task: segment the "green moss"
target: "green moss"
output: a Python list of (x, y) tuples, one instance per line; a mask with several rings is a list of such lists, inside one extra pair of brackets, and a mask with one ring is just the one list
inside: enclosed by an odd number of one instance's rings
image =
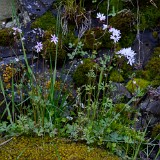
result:
[(97, 64), (91, 60), (89, 59), (85, 59), (82, 65), (81, 63), (77, 68), (73, 75), (73, 79), (75, 83), (78, 87), (89, 83), (89, 79), (86, 74), (88, 74), (88, 72), (92, 69), (96, 70), (96, 67), (95, 67)]
[[(52, 61), (55, 61), (56, 55), (56, 45), (52, 42), (49, 40), (45, 40), (47, 41), (43, 42), (44, 48), (44, 52), (42, 54), (43, 58), (47, 60), (49, 60), (51, 58)], [(57, 59), (57, 64), (59, 65), (63, 65), (64, 63), (64, 61), (67, 55), (67, 52), (63, 49), (60, 38), (58, 44)]]
[(0, 31), (0, 46), (6, 46), (13, 45), (14, 41), (14, 39), (13, 30), (11, 29), (3, 29), (1, 30)]
[(129, 107), (131, 106), (124, 104), (126, 103), (117, 103), (119, 104), (115, 104), (114, 110), (115, 108), (116, 113), (120, 114), (119, 119), (120, 121), (126, 124), (131, 122), (131, 115), (135, 114), (136, 112), (136, 111), (133, 107)]
[(142, 79), (138, 78), (134, 78), (134, 79), (129, 81), (126, 86), (126, 87), (128, 90), (129, 91), (132, 93), (133, 93), (137, 90), (136, 89), (140, 88), (142, 91), (146, 91), (145, 90), (148, 86), (150, 83), (149, 81)]
[(160, 47), (156, 47), (158, 48), (155, 48), (153, 54), (152, 53), (152, 58), (148, 61), (144, 69), (145, 70), (140, 70), (136, 71), (136, 76), (137, 78), (141, 78), (151, 81), (151, 85), (154, 86), (159, 86), (160, 84), (160, 57), (159, 59), (160, 53)]
[(106, 48), (111, 48), (113, 47), (113, 43), (110, 39), (110, 33), (106, 31), (106, 33), (103, 29), (102, 31), (102, 28), (95, 28), (88, 30), (85, 34), (83, 38), (84, 38), (84, 48), (87, 49), (96, 50), (103, 47)]
[(78, 37), (76, 37), (74, 31), (70, 31), (67, 35), (63, 37), (63, 41), (64, 45), (68, 47), (69, 42), (70, 43), (75, 44), (75, 47), (77, 45), (79, 40), (78, 41)]
[(0, 148), (0, 159), (8, 159), (6, 160), (14, 159), (25, 160), (23, 159), (36, 160), (55, 160), (59, 159), (64, 160), (119, 160), (119, 158), (106, 152), (105, 150), (97, 148), (92, 148), (92, 150), (88, 151), (87, 146), (81, 143), (76, 143), (69, 141), (71, 140), (63, 139), (55, 139), (47, 137), (26, 137), (22, 136), (20, 137), (16, 137), (11, 140), (11, 141)]
[(151, 58), (145, 67), (145, 70), (148, 70), (151, 81), (152, 80), (158, 75), (160, 75), (160, 58), (158, 57), (154, 57), (152, 58)]
[(151, 5), (147, 6), (145, 6), (140, 12), (140, 21), (141, 19), (140, 23), (139, 28), (140, 26), (140, 30), (148, 29), (152, 28), (156, 28), (155, 27), (160, 25), (159, 21), (160, 15), (160, 11), (158, 7), (156, 8), (155, 6)]
[(38, 18), (32, 23), (31, 27), (34, 28), (40, 28), (44, 30), (55, 29), (56, 25), (56, 19), (52, 14), (51, 12), (46, 12), (45, 14)]
[(157, 31), (154, 31), (153, 30), (152, 35), (156, 40), (158, 37), (158, 32)]
[(160, 47), (156, 47), (155, 49), (154, 47), (154, 52), (152, 53), (152, 57), (158, 57), (159, 59), (160, 55)]
[(151, 137), (154, 139), (160, 140), (160, 123), (156, 124), (153, 128), (151, 133)]
[(136, 76), (134, 77), (138, 78), (142, 78), (146, 80), (150, 80), (149, 71), (147, 70), (138, 70), (135, 72)]
[(110, 19), (109, 20), (109, 24), (113, 27), (119, 30), (120, 30), (121, 34), (121, 38), (120, 41), (121, 47), (127, 47), (131, 46), (131, 45), (133, 42), (136, 36), (135, 26), (133, 25), (135, 20), (134, 19), (134, 15), (130, 12), (126, 12), (128, 13), (122, 13), (118, 14)]
[(121, 72), (116, 71), (118, 70), (113, 70), (110, 75), (109, 80), (113, 82), (124, 82), (124, 78), (123, 77), (120, 73)]
[(158, 75), (151, 81), (151, 85), (154, 87), (156, 87), (160, 86), (160, 75)]

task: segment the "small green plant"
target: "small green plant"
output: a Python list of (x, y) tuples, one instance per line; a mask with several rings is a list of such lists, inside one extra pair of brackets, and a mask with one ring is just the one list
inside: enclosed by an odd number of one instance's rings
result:
[(89, 79), (87, 76), (88, 72), (93, 69), (93, 70), (97, 70), (96, 69), (97, 64), (93, 61), (90, 59), (85, 59), (82, 64), (79, 65), (76, 70), (73, 74), (73, 79), (75, 83), (77, 86), (81, 86), (87, 84), (88, 84), (91, 79), (94, 81), (94, 78)]
[(76, 48), (75, 45), (76, 44), (69, 43), (69, 48), (71, 49), (75, 48), (74, 51), (72, 53), (68, 53), (68, 56), (70, 60), (74, 59), (76, 57), (74, 56), (79, 56), (83, 57), (88, 54), (85, 50), (84, 52), (83, 49), (84, 44), (80, 41), (79, 43), (78, 41)]

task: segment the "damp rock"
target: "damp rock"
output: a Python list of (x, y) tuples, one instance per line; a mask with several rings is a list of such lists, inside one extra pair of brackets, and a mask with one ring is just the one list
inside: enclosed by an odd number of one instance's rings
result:
[(37, 17), (39, 17), (45, 13), (52, 5), (55, 0), (18, 0), (19, 2), (21, 12), (27, 12), (30, 18), (33, 20)]
[(156, 38), (154, 38), (152, 31), (146, 30), (144, 32), (140, 32), (137, 36), (132, 46), (132, 49), (137, 53), (135, 59), (136, 57), (136, 63), (138, 63), (141, 65), (137, 68), (141, 68), (145, 66), (148, 61), (151, 57), (153, 52), (153, 50), (158, 44), (158, 39)]
[(130, 93), (123, 84), (119, 83), (112, 83), (112, 84), (114, 87), (115, 88), (113, 92), (112, 93), (112, 98), (114, 103), (115, 103), (119, 100), (123, 98), (127, 98), (130, 99), (132, 97)]
[(13, 2), (14, 2), (15, 11), (16, 10), (18, 10), (18, 6), (15, 0), (14, 1), (11, 0), (0, 0), (0, 24), (5, 21), (5, 23), (7, 19), (12, 18), (12, 6)]
[(43, 30), (39, 28), (34, 28), (36, 29), (26, 31), (24, 34), (24, 38), (25, 40), (24, 41), (26, 50), (29, 52), (30, 52), (34, 51), (34, 47), (38, 41), (39, 42), (42, 41), (42, 38), (44, 34), (44, 31)]

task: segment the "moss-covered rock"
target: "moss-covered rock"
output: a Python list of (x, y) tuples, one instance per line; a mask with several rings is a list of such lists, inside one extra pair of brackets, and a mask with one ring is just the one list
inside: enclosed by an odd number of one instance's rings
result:
[(110, 39), (110, 33), (107, 31), (102, 30), (102, 28), (93, 28), (89, 30), (85, 33), (85, 34), (83, 38), (84, 38), (84, 48), (87, 49), (96, 50), (100, 48), (111, 48), (113, 47), (113, 43)]
[(160, 58), (158, 57), (155, 57), (151, 58), (145, 67), (145, 70), (148, 70), (150, 78), (150, 79), (154, 79), (157, 75), (160, 75)]
[(152, 57), (158, 57), (159, 59), (160, 55), (160, 47), (158, 46), (159, 47), (154, 48), (154, 52), (152, 53)]
[[(148, 5), (144, 5), (143, 9), (141, 9), (140, 14), (140, 26), (139, 24), (140, 30), (148, 29), (153, 28), (154, 28), (158, 26), (160, 26), (159, 20), (160, 16), (160, 9), (159, 11), (158, 7), (156, 7), (151, 4), (150, 5), (146, 6)], [(156, 3), (154, 3), (158, 6), (160, 4)]]
[(32, 24), (31, 27), (34, 28), (40, 28), (44, 30), (55, 29), (56, 27), (56, 19), (49, 10), (48, 12), (47, 12), (43, 15), (35, 20)]
[(158, 75), (151, 81), (151, 85), (154, 87), (156, 87), (160, 86), (160, 75)]
[(82, 65), (81, 63), (77, 68), (75, 72), (73, 74), (73, 79), (76, 85), (77, 86), (81, 86), (89, 83), (89, 80), (93, 81), (94, 77), (93, 79), (89, 79), (87, 75), (85, 74), (89, 74), (88, 73), (92, 68), (95, 72), (97, 64), (93, 61), (90, 59), (85, 59)]
[(158, 37), (158, 32), (157, 31), (154, 31), (153, 30), (152, 35), (156, 40)]
[[(43, 42), (44, 52), (42, 54), (43, 58), (47, 60), (50, 60), (51, 57), (51, 61), (55, 61), (56, 55), (56, 45), (52, 42), (49, 40), (45, 40), (47, 41)], [(64, 63), (64, 61), (67, 55), (67, 53), (63, 47), (61, 43), (61, 41), (60, 39), (58, 43), (57, 58), (57, 64), (59, 65), (63, 65)]]
[(75, 35), (74, 31), (70, 31), (66, 34), (68, 35), (63, 36), (63, 43), (66, 47), (67, 45), (67, 49), (69, 44), (69, 43), (74, 44), (75, 44), (76, 47), (78, 43), (78, 41), (79, 41), (77, 36)]
[(151, 133), (151, 137), (154, 139), (160, 140), (160, 123), (156, 124), (153, 128)]
[(126, 86), (126, 87), (128, 90), (129, 91), (132, 93), (133, 93), (139, 88), (143, 91), (145, 91), (148, 86), (150, 83), (149, 81), (142, 79), (138, 78), (134, 78), (134, 79), (129, 81)]
[(14, 41), (14, 39), (13, 30), (11, 29), (3, 29), (1, 30), (0, 31), (0, 46), (8, 46), (13, 45)]
[(123, 13), (118, 14), (110, 19), (109, 20), (109, 24), (113, 27), (119, 30), (120, 30), (121, 34), (121, 38), (120, 41), (121, 47), (127, 47), (131, 46), (131, 45), (133, 42), (136, 36), (136, 33), (134, 25), (134, 21), (135, 21), (133, 13), (129, 12), (123, 12), (125, 13), (121, 12)]
[(6, 160), (14, 159), (25, 160), (23, 159), (36, 160), (55, 160), (59, 159), (64, 160), (119, 160), (119, 158), (111, 154), (110, 154), (103, 149), (96, 148), (92, 148), (92, 150), (88, 151), (87, 146), (81, 143), (76, 143), (69, 141), (71, 140), (63, 139), (55, 139), (47, 137), (26, 137), (23, 136), (19, 137), (15, 137), (7, 144), (0, 148), (0, 159), (8, 159)]
[(118, 70), (113, 70), (110, 75), (109, 80), (113, 82), (124, 82), (124, 79), (120, 72), (116, 71)]
[(137, 70), (135, 73), (135, 77), (138, 78), (145, 79), (146, 80), (150, 80), (149, 71), (147, 70)]

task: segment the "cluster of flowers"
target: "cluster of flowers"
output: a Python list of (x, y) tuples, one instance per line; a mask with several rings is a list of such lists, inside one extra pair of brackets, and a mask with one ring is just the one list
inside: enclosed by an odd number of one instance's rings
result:
[(12, 28), (14, 31), (13, 35), (16, 35), (17, 33), (22, 34), (22, 30), (21, 29), (17, 27), (14, 27)]
[[(13, 35), (17, 36), (15, 35), (19, 34), (22, 34), (22, 29), (21, 29), (17, 27), (13, 27), (12, 29), (14, 30)], [(25, 38), (23, 36), (21, 40), (25, 40)]]
[[(42, 42), (37, 42), (36, 46), (35, 47), (37, 53), (41, 52), (42, 49), (43, 51), (43, 46)], [(22, 30), (21, 29), (17, 27), (14, 27), (12, 28), (14, 31), (13, 35), (20, 34), (22, 34)], [(55, 36), (55, 34), (53, 35), (51, 35), (51, 42), (54, 42), (56, 45), (58, 42), (58, 37)], [(43, 34), (44, 32), (39, 28), (31, 31), (36, 34), (37, 31), (40, 31), (38, 32), (43, 38)], [(22, 36), (23, 39), (21, 40), (25, 40), (24, 39)]]
[(137, 54), (131, 49), (131, 47), (127, 48), (124, 48), (117, 52), (116, 54), (119, 54), (121, 57), (121, 55), (127, 58), (128, 62), (128, 64), (133, 65), (135, 62), (135, 58), (133, 57)]
[[(35, 47), (37, 53), (41, 52), (42, 49), (43, 51), (43, 46), (42, 42), (37, 42), (37, 45)], [(58, 37), (55, 36), (55, 34), (53, 35), (51, 35), (51, 42), (54, 42), (55, 46), (58, 42)]]
[[(111, 39), (115, 42), (113, 43), (117, 43), (120, 39), (121, 37), (120, 34), (121, 36), (120, 30), (118, 30), (114, 28), (107, 26), (109, 25), (103, 24), (103, 30), (107, 30), (105, 29), (109, 28), (109, 32), (111, 33), (110, 39)], [(101, 21), (105, 21), (106, 20), (106, 16), (103, 16), (105, 15), (101, 13), (97, 13), (97, 18)]]
[[(133, 57), (137, 54), (131, 49), (131, 47), (127, 48), (124, 48), (117, 52), (116, 54), (124, 56), (127, 58), (129, 64), (131, 65), (135, 62), (135, 58)], [(103, 28), (102, 29), (104, 30), (109, 29), (108, 32), (111, 33), (110, 38), (110, 39), (114, 41), (115, 45), (120, 40), (121, 36), (120, 30), (118, 30), (105, 24), (103, 24)], [(37, 53), (41, 52), (43, 50), (43, 46), (42, 42), (37, 42), (36, 46), (35, 47)], [(105, 15), (101, 13), (97, 13), (97, 18), (101, 20), (99, 21), (104, 21), (106, 20), (106, 16)], [(58, 42), (58, 36), (57, 38), (55, 34), (53, 35), (51, 35), (51, 42), (54, 42), (55, 46)], [(14, 33), (12, 34), (16, 35), (17, 33), (21, 34), (22, 32), (22, 30), (21, 29), (17, 27), (13, 27)], [(40, 33), (43, 35), (42, 31), (39, 28)]]
[[(118, 55), (126, 57), (128, 61), (128, 64), (133, 65), (135, 62), (135, 58), (133, 57), (137, 54), (131, 49), (131, 47), (127, 48), (124, 48), (117, 52), (116, 54), (118, 54)], [(113, 43), (116, 43), (120, 40), (121, 36), (120, 30), (118, 30), (112, 27), (107, 26), (109, 25), (103, 24), (103, 28), (101, 29), (106, 30), (107, 28), (109, 29), (108, 32), (111, 33), (110, 38), (111, 39), (115, 42)], [(100, 21), (104, 21), (106, 20), (106, 16), (103, 15), (105, 14), (97, 13), (97, 17)]]

